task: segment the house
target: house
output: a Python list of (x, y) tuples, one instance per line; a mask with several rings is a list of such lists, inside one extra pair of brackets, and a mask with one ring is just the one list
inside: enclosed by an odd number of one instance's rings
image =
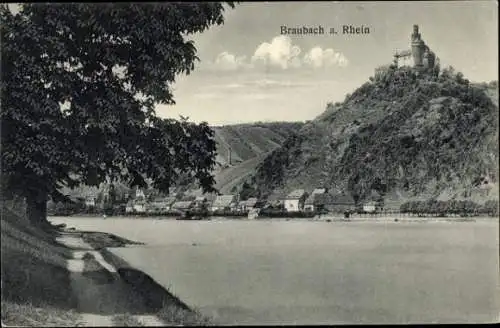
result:
[(238, 210), (240, 210), (242, 212), (247, 212), (254, 208), (257, 203), (257, 198), (250, 198), (244, 201), (240, 201), (238, 204)]
[(139, 188), (137, 188), (135, 192), (135, 199), (140, 200), (144, 200), (146, 198), (145, 194), (143, 190)]
[(304, 207), (304, 211), (313, 212), (322, 208), (324, 204), (324, 203), (318, 195), (322, 195), (326, 193), (326, 189), (324, 188), (318, 188), (313, 191), (309, 197), (305, 200)]
[(198, 208), (200, 208), (204, 206), (206, 206), (207, 202), (207, 197), (203, 196), (197, 196), (194, 201), (194, 206)]
[(142, 201), (137, 201), (131, 200), (130, 202), (129, 200), (125, 206), (125, 213), (129, 214), (136, 213), (146, 213), (147, 208), (146, 207), (146, 202)]
[(211, 209), (212, 212), (218, 211), (229, 210), (233, 209), (237, 203), (237, 199), (236, 195), (220, 195), (215, 198), (215, 199), (212, 204)]
[(282, 192), (275, 191), (270, 195), (268, 196), (266, 201), (265, 202), (264, 208), (283, 208), (284, 206), (284, 200), (286, 196), (287, 195)]
[(128, 201), (125, 208), (125, 213), (128, 214), (134, 213), (133, 203), (132, 201)]
[(377, 203), (374, 201), (369, 201), (363, 204), (363, 211), (366, 212), (372, 213), (376, 211), (377, 209)]
[(85, 198), (85, 206), (88, 207), (95, 207), (97, 203), (96, 201), (96, 197), (90, 196), (89, 196)]
[(185, 200), (181, 201), (176, 201), (176, 202), (172, 204), (171, 208), (172, 210), (181, 211), (187, 211), (191, 209), (194, 203), (194, 201), (190, 200)]
[(152, 189), (148, 189), (144, 190), (144, 194), (145, 200), (150, 202), (154, 200), (154, 199), (159, 197), (163, 197), (165, 196), (158, 191), (159, 190), (154, 189), (150, 188)]
[(366, 200), (363, 204), (363, 211), (366, 212), (378, 212), (383, 210), (384, 200), (382, 196), (376, 191), (372, 190), (370, 194), (366, 199)]
[(307, 193), (302, 189), (297, 189), (288, 194), (284, 200), (284, 206), (286, 211), (291, 212), (295, 212), (304, 210), (304, 204), (307, 197)]
[(257, 208), (260, 209), (265, 207), (267, 202), (265, 199), (258, 199), (254, 206), (253, 207), (253, 208)]
[(175, 198), (173, 197), (155, 197), (151, 202), (147, 204), (147, 212), (150, 213), (164, 213), (170, 210), (171, 206), (175, 202)]
[(210, 208), (210, 203), (207, 197), (205, 196), (197, 196), (194, 200), (192, 205), (192, 209), (198, 212), (200, 212), (200, 211), (204, 213)]
[(312, 194), (305, 200), (304, 205), (304, 211), (309, 212), (314, 212), (315, 208), (314, 207), (314, 203), (315, 195)]
[(329, 212), (338, 213), (353, 212), (356, 208), (354, 199), (348, 194), (342, 193), (331, 195), (325, 194), (325, 207)]
[(146, 202), (144, 201), (134, 201), (133, 204), (133, 211), (136, 213), (146, 213)]
[(96, 187), (90, 187), (92, 188), (84, 189), (79, 189), (78, 188), (76, 192), (70, 192), (69, 195), (71, 197), (80, 197), (84, 199), (85, 206), (88, 207), (94, 207), (98, 206), (98, 202), (97, 202), (99, 191)]
[(246, 208), (246, 201), (242, 200), (238, 202), (236, 209), (239, 212), (245, 212)]
[(323, 194), (327, 192), (327, 189), (325, 188), (316, 188), (318, 189), (314, 189), (312, 193), (314, 195), (319, 194)]

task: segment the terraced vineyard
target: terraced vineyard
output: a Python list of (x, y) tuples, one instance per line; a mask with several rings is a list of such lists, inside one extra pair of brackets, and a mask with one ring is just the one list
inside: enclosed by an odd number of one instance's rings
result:
[(243, 162), (273, 150), (281, 146), (286, 138), (292, 133), (296, 132), (303, 125), (301, 123), (278, 122), (280, 123), (261, 123), (233, 125), (218, 127), (214, 127), (215, 135), (218, 151), (217, 161), (223, 165), (228, 164), (228, 151), (231, 150), (231, 161), (233, 165), (239, 163)]

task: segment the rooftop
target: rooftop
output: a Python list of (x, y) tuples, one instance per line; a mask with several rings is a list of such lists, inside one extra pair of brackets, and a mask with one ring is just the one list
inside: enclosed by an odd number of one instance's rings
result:
[(170, 204), (174, 203), (176, 199), (174, 198), (176, 197), (156, 197), (155, 198), (153, 201), (155, 203), (166, 203)]
[(305, 190), (303, 189), (297, 189), (288, 194), (286, 198), (289, 199), (296, 199), (300, 198), (305, 194)]
[(240, 201), (239, 204), (242, 205), (248, 206), (252, 207), (253, 206), (258, 202), (257, 198), (250, 198), (244, 201)]
[(178, 209), (187, 208), (191, 207), (191, 206), (193, 202), (191, 201), (177, 201), (179, 202), (175, 202), (172, 206), (173, 208)]
[(313, 205), (314, 203), (314, 201), (316, 197), (314, 197), (318, 194), (312, 194), (306, 199), (305, 204), (308, 205)]
[(218, 195), (214, 201), (212, 206), (221, 207), (229, 206), (235, 199), (235, 195)]

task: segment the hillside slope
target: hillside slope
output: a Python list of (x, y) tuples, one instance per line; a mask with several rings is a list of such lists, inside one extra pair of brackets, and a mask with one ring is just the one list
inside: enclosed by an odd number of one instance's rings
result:
[(376, 76), (359, 88), (341, 104), (330, 105), (325, 112), (302, 128), (296, 137), (289, 138), (282, 146), (266, 158), (248, 182), (255, 187), (254, 195), (267, 195), (273, 190), (289, 191), (295, 188), (311, 189), (318, 186), (327, 187), (334, 191), (349, 191), (357, 201), (365, 199), (375, 190), (389, 198), (409, 199), (413, 198), (468, 199), (483, 200), (498, 197), (496, 185), (498, 181), (498, 98), (497, 83), (474, 85), (452, 70), (444, 70), (438, 75), (434, 73), (416, 75), (411, 68), (390, 68), (385, 73)]
[(231, 161), (233, 165), (249, 160), (271, 151), (281, 146), (286, 139), (293, 133), (298, 131), (303, 124), (299, 122), (275, 122), (271, 123), (255, 123), (220, 126), (213, 127), (217, 148), (217, 162), (223, 165), (228, 164), (229, 150), (231, 151)]
[[(214, 172), (216, 183), (216, 189), (223, 193), (233, 193), (241, 183), (249, 176), (255, 173), (255, 169), (262, 161), (268, 155), (274, 150), (278, 149), (288, 138), (296, 133), (304, 124), (300, 122), (273, 122), (271, 123), (258, 123), (231, 125), (219, 127), (213, 127), (215, 134), (215, 138), (217, 145), (217, 156), (216, 160), (218, 164)], [(229, 155), (231, 158), (231, 163), (229, 163)]]
[(271, 153), (267, 152), (251, 158), (234, 166), (229, 167), (219, 171), (215, 176), (216, 183), (215, 188), (220, 192), (224, 194), (228, 194), (233, 192), (247, 177), (254, 173), (257, 167), (267, 155)]

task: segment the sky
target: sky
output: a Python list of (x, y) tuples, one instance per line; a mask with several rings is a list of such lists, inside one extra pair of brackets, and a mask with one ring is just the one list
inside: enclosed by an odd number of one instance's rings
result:
[[(195, 122), (205, 121), (212, 125), (220, 125), (260, 121), (303, 121), (313, 119), (324, 111), (328, 102), (343, 101), (346, 95), (367, 81), (376, 67), (391, 63), (394, 51), (408, 49), (413, 25), (418, 23), (423, 40), (440, 59), (442, 67), (450, 65), (462, 72), (469, 80), (478, 82), (498, 80), (498, 10), (496, 1), (376, 2), (245, 2), (225, 11), (225, 23), (190, 37), (196, 44), (199, 60), (190, 76), (179, 76), (173, 86), (175, 105), (158, 105), (156, 111), (159, 116), (177, 118), (181, 115)], [(281, 26), (292, 27), (322, 27), (326, 30), (324, 35), (281, 35)], [(341, 29), (343, 25), (362, 26), (370, 28), (368, 34), (329, 34), (330, 28)]]
[[(498, 80), (498, 6), (496, 1), (474, 1), (328, 2), (242, 2), (233, 9), (226, 7), (224, 25), (212, 27), (204, 32), (187, 36), (194, 41), (200, 61), (195, 64), (195, 70), (189, 75), (180, 75), (172, 85), (175, 105), (156, 105), (157, 116), (168, 118), (188, 117), (192, 121), (219, 125), (263, 121), (304, 121), (313, 119), (324, 111), (328, 102), (344, 101), (346, 95), (367, 81), (377, 67), (392, 62), (394, 52), (409, 49), (410, 37), (414, 24), (419, 25), (422, 38), (440, 60), (442, 67), (451, 65), (471, 81), (480, 82)], [(294, 35), (281, 33), (282, 25), (288, 28), (301, 27), (323, 27), (326, 33), (319, 35)], [(368, 28), (370, 33), (358, 34), (343, 34), (341, 30), (343, 25)], [(338, 34), (329, 34), (330, 28), (336, 29)]]

